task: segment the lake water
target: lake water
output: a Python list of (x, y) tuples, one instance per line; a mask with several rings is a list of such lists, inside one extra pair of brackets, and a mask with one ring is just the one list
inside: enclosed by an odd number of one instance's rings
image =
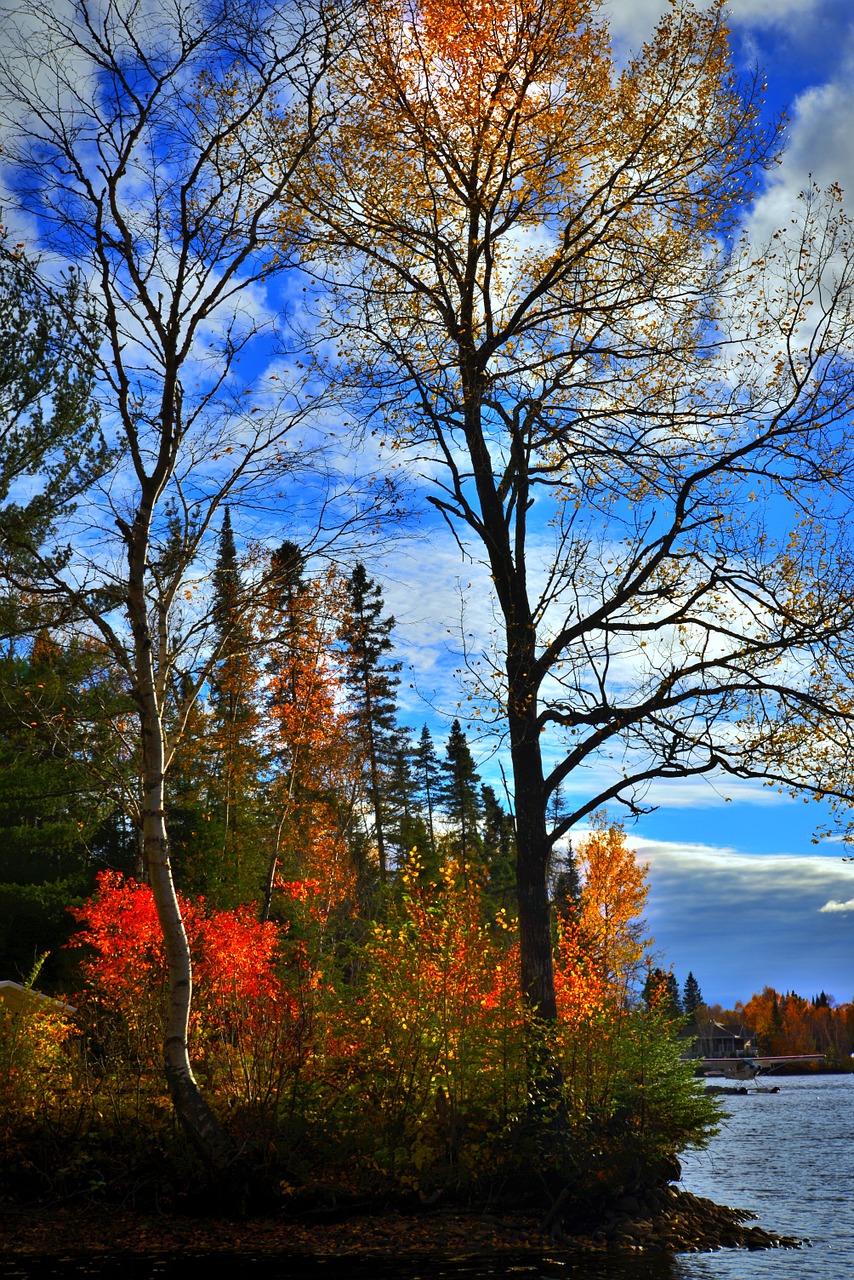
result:
[(692, 1192), (758, 1213), (758, 1226), (813, 1241), (809, 1248), (760, 1252), (729, 1250), (672, 1258), (633, 1256), (624, 1258), (593, 1256), (571, 1262), (480, 1264), (473, 1262), (442, 1265), (434, 1263), (403, 1267), (372, 1261), (363, 1264), (241, 1258), (213, 1262), (209, 1259), (154, 1260), (122, 1259), (75, 1262), (58, 1258), (36, 1266), (0, 1259), (0, 1278), (114, 1280), (207, 1280), (225, 1273), (232, 1280), (394, 1280), (561, 1280), (562, 1276), (575, 1280), (838, 1280), (854, 1273), (854, 1076), (814, 1076), (780, 1078), (778, 1094), (728, 1095), (724, 1101), (730, 1117), (708, 1150), (683, 1159), (683, 1186)]

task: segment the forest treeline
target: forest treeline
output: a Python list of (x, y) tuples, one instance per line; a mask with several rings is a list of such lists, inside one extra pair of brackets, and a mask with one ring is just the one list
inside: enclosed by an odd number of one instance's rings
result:
[(731, 1011), (716, 1004), (709, 1009), (709, 1016), (727, 1025), (748, 1027), (755, 1035), (757, 1052), (770, 1055), (826, 1054), (826, 1062), (813, 1069), (854, 1071), (854, 1002), (839, 1003), (823, 991), (810, 998), (802, 997), (794, 992), (780, 993), (769, 985), (743, 1003), (738, 1001)]
[[(265, 1173), (297, 1188), (337, 1186), (335, 1194), (449, 1196), (487, 1202), (524, 1182), (541, 1159), (527, 1120), (531, 1101), (526, 1020), (519, 993), (513, 819), (478, 773), (467, 734), (454, 719), (444, 743), (402, 726), (396, 696), (400, 667), (381, 590), (363, 566), (312, 575), (298, 546), (287, 541), (265, 559), (238, 555), (228, 512), (208, 590), (218, 656), (208, 683), (179, 730), (166, 793), (173, 866), (195, 977), (189, 1048), (196, 1078)], [(130, 1159), (141, 1203), (151, 1192), (146, 1168), (183, 1168), (162, 1102), (162, 1007), (169, 981), (162, 935), (140, 852), (138, 767), (129, 690), (102, 645), (32, 621), (29, 635), (11, 639), (0, 665), (3, 705), (0, 823), (3, 831), (4, 972), (61, 999), (2, 1011), (2, 1128), (7, 1151), (7, 1189), (32, 1195), (78, 1193), (82, 1176), (97, 1195), (128, 1194), (122, 1161)], [(559, 1023), (552, 1046), (568, 1091), (560, 1109), (561, 1150), (572, 1150), (572, 1176), (560, 1165), (561, 1186), (579, 1203), (672, 1176), (676, 1152), (712, 1131), (715, 1113), (690, 1079), (665, 983), (650, 979), (650, 945), (644, 929), (645, 871), (603, 814), (578, 850), (556, 858), (552, 886)], [(49, 1166), (63, 1144), (73, 1151), (58, 1176)]]
[[(259, 565), (240, 563), (227, 510), (209, 590), (219, 656), (204, 692), (180, 727), (167, 790), (167, 817), (175, 879), (181, 892), (223, 909), (256, 902), (262, 919), (280, 918), (283, 886), (298, 879), (321, 883), (337, 918), (372, 919), (380, 909), (381, 891), (415, 863), (422, 878), (440, 880), (439, 867), (450, 855), (460, 859), (482, 885), (491, 912), (512, 907), (515, 857), (513, 822), (492, 787), (481, 782), (465, 731), (455, 719), (444, 742), (435, 743), (426, 724), (416, 734), (400, 722), (396, 693), (400, 670), (380, 587), (359, 563), (350, 571), (309, 576), (300, 548), (286, 541), (261, 567), (268, 584), (262, 593), (245, 585)], [(1, 966), (8, 977), (25, 975), (42, 952), (51, 952), (42, 979), (56, 979), (63, 971), (62, 943), (70, 928), (64, 907), (92, 891), (96, 871), (110, 869), (145, 879), (139, 836), (139, 766), (130, 689), (103, 646), (44, 625), (30, 637), (11, 638), (0, 662), (2, 725), (0, 784), (0, 895), (3, 901)], [(181, 714), (177, 698), (170, 719)]]

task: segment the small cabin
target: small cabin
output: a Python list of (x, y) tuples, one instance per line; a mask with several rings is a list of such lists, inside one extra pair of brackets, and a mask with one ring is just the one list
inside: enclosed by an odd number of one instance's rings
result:
[(756, 1052), (755, 1033), (745, 1026), (727, 1026), (715, 1020), (710, 1020), (702, 1023), (689, 1025), (681, 1035), (692, 1044), (685, 1055), (691, 1058), (727, 1058), (749, 1056)]

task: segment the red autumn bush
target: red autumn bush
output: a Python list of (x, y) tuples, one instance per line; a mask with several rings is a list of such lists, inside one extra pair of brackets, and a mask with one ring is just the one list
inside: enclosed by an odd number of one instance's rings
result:
[[(299, 1064), (310, 1018), (311, 981), (302, 955), (283, 956), (286, 930), (279, 923), (258, 921), (251, 906), (209, 912), (203, 899), (178, 898), (193, 957), (195, 987), (191, 1028), (191, 1049), (194, 1060), (211, 1082), (245, 1102), (267, 1101), (281, 1088), (282, 1076)], [(80, 1004), (107, 1014), (115, 1039), (117, 1024), (123, 1034), (120, 1052), (133, 1054), (147, 1071), (158, 1072), (161, 1053), (161, 1012), (166, 980), (166, 955), (150, 888), (111, 871), (99, 874), (96, 893), (82, 906), (71, 911), (82, 927), (68, 944), (89, 951), (79, 966), (87, 984)]]

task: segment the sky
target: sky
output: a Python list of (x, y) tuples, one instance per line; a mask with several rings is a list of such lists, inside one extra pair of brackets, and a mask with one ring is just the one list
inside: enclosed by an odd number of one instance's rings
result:
[[(757, 786), (701, 780), (657, 786), (651, 796), (657, 810), (626, 827), (639, 859), (649, 864), (647, 920), (661, 963), (671, 966), (680, 985), (692, 970), (707, 1002), (730, 1008), (768, 985), (810, 997), (823, 990), (840, 1002), (854, 1000), (854, 863), (843, 863), (844, 847), (834, 842), (813, 843), (813, 832), (824, 816), (820, 807)], [(750, 213), (749, 231), (758, 240), (786, 220), (800, 190), (812, 179), (822, 185), (837, 181), (850, 193), (849, 211), (854, 213), (854, 11), (849, 0), (734, 0), (729, 11), (736, 68), (748, 74), (757, 65), (767, 76), (766, 104), (769, 116), (787, 114), (786, 147), (782, 164), (774, 170)], [(373, 563), (372, 571), (383, 583), (388, 608), (397, 617), (397, 645), (405, 664), (401, 689), (402, 717), (416, 730), (427, 721), (438, 743), (446, 740), (451, 716), (467, 711), (467, 691), (458, 674), (463, 662), (462, 632), (482, 635), (492, 623), (485, 581), (478, 581), (478, 565), (464, 564), (450, 538), (425, 517), (419, 535)], [(620, 54), (639, 46), (666, 5), (658, 0), (610, 0), (611, 30)], [(500, 772), (490, 744), (475, 745), (484, 779), (501, 789)]]

